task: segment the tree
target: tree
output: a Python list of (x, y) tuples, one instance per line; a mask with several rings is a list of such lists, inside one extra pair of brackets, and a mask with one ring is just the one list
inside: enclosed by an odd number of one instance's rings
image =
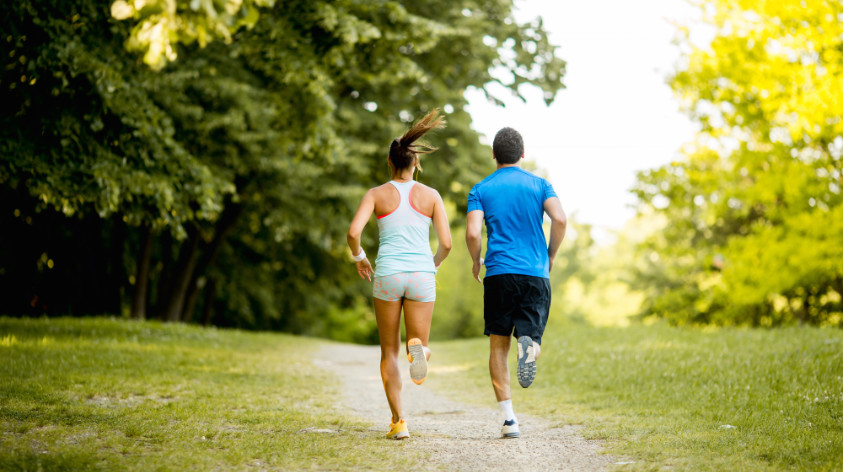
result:
[(667, 224), (640, 248), (651, 264), (639, 274), (639, 286), (648, 292), (644, 311), (677, 322), (743, 323), (769, 325), (792, 321), (831, 324), (843, 323), (843, 254), (840, 228), (843, 143), (843, 87), (843, 4), (836, 1), (810, 1), (752, 2), (741, 0), (709, 0), (701, 3), (704, 21), (717, 32), (709, 45), (694, 44), (687, 35), (681, 42), (687, 51), (670, 84), (702, 128), (696, 141), (685, 148), (686, 160), (641, 173), (635, 190), (643, 210), (662, 215)]
[[(488, 153), (470, 126), (462, 91), (492, 82), (491, 68), (510, 70), (513, 94), (524, 84), (542, 87), (549, 102), (561, 87), (565, 63), (556, 57), (539, 21), (521, 25), (511, 18), (511, 1), (358, 2), (334, 1), (244, 2), (244, 8), (266, 5), (252, 23), (230, 23), (231, 42), (207, 41), (201, 48), (187, 36), (174, 36), (170, 44), (179, 57), (151, 68), (123, 50), (156, 14), (175, 18), (176, 25), (198, 24), (197, 12), (184, 13), (184, 2), (175, 2), (175, 11), (133, 10), (129, 22), (113, 19), (114, 5), (103, 1), (67, 2), (56, 0), (37, 5), (13, 3), (3, 7), (4, 40), (13, 42), (0, 83), (16, 111), (3, 119), (0, 185), (34, 201), (29, 217), (67, 226), (67, 218), (110, 222), (103, 229), (84, 223), (78, 237), (100, 242), (125, 229), (123, 265), (107, 278), (119, 281), (123, 292), (135, 292), (134, 312), (175, 320), (199, 319), (226, 325), (307, 331), (329, 312), (357, 307), (364, 300), (365, 286), (349, 282), (353, 276), (342, 241), (348, 218), (364, 190), (385, 178), (385, 147), (404, 125), (433, 106), (444, 106), (450, 127), (433, 138), (442, 149), (424, 162), (423, 180), (463, 206), (468, 184), (489, 171)], [(32, 262), (18, 261), (22, 271), (33, 271)], [(37, 269), (33, 278), (45, 280)]]
[[(226, 198), (234, 192), (234, 186), (185, 149), (168, 114), (154, 102), (148, 92), (164, 79), (122, 54), (122, 38), (128, 31), (110, 20), (105, 4), (55, 1), (51, 3), (16, 2), (2, 6), (3, 39), (9, 47), (0, 81), (8, 114), (3, 114), (0, 135), (0, 184), (10, 199), (5, 201), (21, 232), (8, 231), (4, 236), (16, 248), (8, 264), (4, 286), (9, 313), (34, 305), (60, 313), (72, 311), (73, 306), (96, 313), (119, 310), (121, 305), (96, 303), (115, 298), (99, 292), (123, 293), (127, 279), (121, 253), (128, 236), (125, 226), (142, 226), (157, 230), (170, 228), (182, 237), (186, 221), (216, 219)], [(44, 275), (33, 261), (50, 252), (65, 254)], [(66, 232), (66, 240), (39, 243), (35, 231)], [(113, 263), (103, 264), (102, 248), (112, 247)], [(68, 270), (61, 278), (54, 276), (61, 269), (80, 266), (87, 269), (76, 274)], [(67, 251), (76, 244), (85, 248), (85, 252)], [(78, 297), (88, 299), (81, 306), (70, 301)]]
[(111, 5), (111, 16), (118, 20), (135, 19), (136, 23), (129, 34), (126, 45), (129, 50), (142, 52), (144, 62), (154, 69), (159, 70), (169, 62), (176, 60), (178, 44), (198, 42), (201, 48), (216, 39), (221, 39), (228, 43), (232, 42), (232, 37), (240, 28), (252, 28), (260, 17), (259, 8), (274, 6), (275, 0), (239, 0), (235, 2), (215, 2), (211, 0), (150, 0), (136, 1), (116, 0)]

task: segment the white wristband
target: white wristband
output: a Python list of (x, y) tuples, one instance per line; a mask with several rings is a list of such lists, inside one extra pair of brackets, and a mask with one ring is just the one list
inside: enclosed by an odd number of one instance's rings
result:
[(363, 261), (366, 257), (365, 251), (364, 251), (362, 247), (360, 249), (360, 253), (356, 256), (352, 254), (352, 259), (354, 262), (358, 262)]

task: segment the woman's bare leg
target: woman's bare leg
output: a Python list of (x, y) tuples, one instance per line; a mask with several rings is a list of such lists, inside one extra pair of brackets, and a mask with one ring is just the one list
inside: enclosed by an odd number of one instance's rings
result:
[(424, 346), (425, 355), (428, 360), (430, 356), (430, 352), (428, 345), (434, 306), (434, 302), (423, 302), (408, 300), (404, 300), (404, 316), (406, 332), (406, 339), (419, 338)]
[(392, 422), (397, 423), (403, 416), (401, 401), (402, 382), (397, 359), (400, 352), (401, 341), (400, 334), (400, 317), (402, 306), (402, 301), (385, 301), (374, 297), (374, 303), (381, 350), (380, 370), (385, 391), (392, 415)]

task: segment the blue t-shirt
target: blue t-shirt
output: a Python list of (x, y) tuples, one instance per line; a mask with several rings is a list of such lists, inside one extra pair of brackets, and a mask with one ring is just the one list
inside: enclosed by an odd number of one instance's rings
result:
[(487, 232), (487, 247), (485, 259), (486, 276), (505, 274), (517, 274), (549, 278), (549, 262), (543, 224), (545, 199), (557, 196), (550, 183), (543, 179), (518, 167), (505, 167), (499, 169), (472, 188), (468, 196), (468, 212), (479, 210), (483, 211)]

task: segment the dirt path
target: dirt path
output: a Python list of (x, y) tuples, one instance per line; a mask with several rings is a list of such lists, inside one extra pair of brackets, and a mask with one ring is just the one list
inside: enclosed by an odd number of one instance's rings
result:
[[(515, 405), (521, 429), (521, 439), (499, 439), (501, 422), (490, 387), (490, 408), (480, 408), (453, 401), (432, 391), (428, 384), (436, 375), (436, 364), (432, 362), (427, 384), (420, 387), (410, 381), (406, 362), (402, 363), (404, 412), (412, 438), (403, 445), (428, 454), (430, 461), (419, 470), (434, 469), (475, 472), (497, 470), (539, 470), (592, 471), (607, 470), (617, 459), (599, 452), (601, 446), (598, 441), (590, 441), (581, 437), (574, 426), (558, 426), (542, 419), (520, 413)], [(316, 361), (318, 365), (337, 374), (344, 384), (346, 406), (354, 416), (373, 423), (372, 430), (385, 434), (390, 415), (379, 373), (379, 347), (336, 344), (327, 347), (318, 353)]]

